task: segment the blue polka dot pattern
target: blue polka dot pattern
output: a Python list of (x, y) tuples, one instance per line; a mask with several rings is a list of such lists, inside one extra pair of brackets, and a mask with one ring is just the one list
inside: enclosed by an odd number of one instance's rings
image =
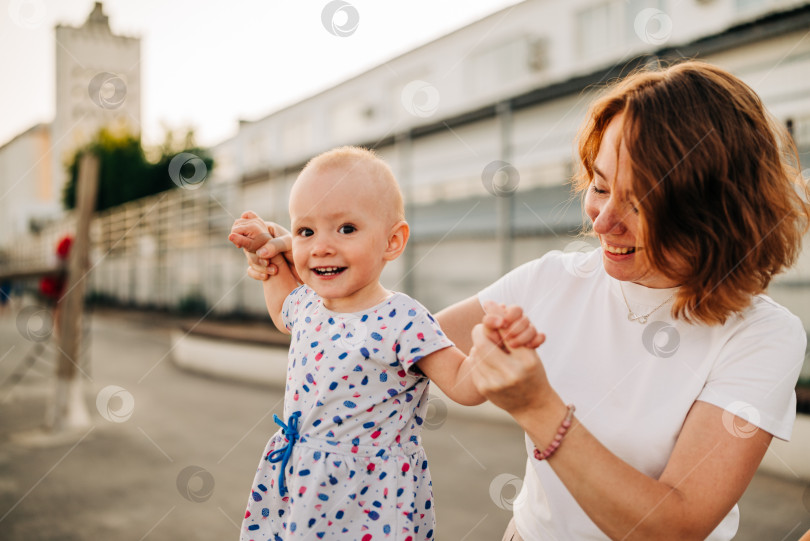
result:
[(321, 299), (309, 288), (301, 285), (284, 302), (283, 317), (292, 337), (287, 373), (284, 418), (301, 411), (300, 440), (295, 443), (284, 480), (289, 491), (283, 498), (278, 494), (279, 463), (270, 463), (265, 457), (287, 443), (280, 430), (269, 440), (256, 473), (241, 531), (241, 541), (304, 539), (360, 540), (393, 539), (414, 541), (432, 539), (435, 520), (429, 469), (420, 437), (422, 421), (427, 412), (428, 382), (415, 365), (424, 356), (452, 345), (423, 306), (404, 294), (396, 293), (378, 306), (353, 314), (335, 313), (323, 307)]

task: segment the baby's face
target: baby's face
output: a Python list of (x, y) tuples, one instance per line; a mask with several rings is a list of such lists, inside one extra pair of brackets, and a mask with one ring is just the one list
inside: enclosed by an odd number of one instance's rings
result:
[(374, 183), (364, 165), (360, 163), (346, 166), (332, 166), (302, 173), (294, 185), (290, 199), (290, 213), (293, 238), (293, 260), (300, 278), (323, 298), (326, 307), (338, 311), (355, 311), (373, 306), (383, 290), (378, 281), (385, 264), (389, 234), (394, 224), (383, 207), (384, 203), (373, 188)]

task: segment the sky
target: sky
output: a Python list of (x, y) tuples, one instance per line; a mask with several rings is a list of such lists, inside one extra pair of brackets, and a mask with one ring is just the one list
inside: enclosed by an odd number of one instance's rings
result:
[[(166, 127), (176, 130), (193, 127), (199, 144), (210, 146), (236, 134), (239, 119), (254, 120), (298, 101), (485, 16), (516, 3), (520, 0), (341, 0), (351, 8), (336, 11), (333, 19), (339, 28), (349, 28), (349, 14), (353, 7), (357, 23), (349, 35), (339, 37), (328, 31), (322, 20), (323, 11), (335, 0), (106, 0), (103, 5), (113, 33), (141, 37), (141, 118), (144, 144), (153, 145), (162, 142)], [(0, 146), (36, 123), (52, 121), (55, 108), (55, 24), (81, 26), (94, 6), (93, 0), (1, 0), (0, 19)]]

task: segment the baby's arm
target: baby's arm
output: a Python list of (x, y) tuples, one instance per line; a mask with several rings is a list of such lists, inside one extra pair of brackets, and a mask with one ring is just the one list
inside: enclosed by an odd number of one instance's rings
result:
[[(265, 301), (268, 312), (276, 327), (285, 334), (289, 334), (282, 317), (283, 300), (299, 285), (282, 254), (278, 254), (268, 261), (277, 266), (278, 272), (269, 279), (263, 281), (262, 284)], [(259, 218), (255, 213), (249, 211), (242, 214), (242, 217), (234, 222), (229, 240), (237, 246), (243, 248), (246, 256), (264, 245), (272, 238), (264, 221)]]
[(473, 406), (483, 403), (486, 399), (476, 388), (470, 375), (471, 369), (471, 359), (457, 348), (452, 346), (434, 352), (424, 357), (418, 361), (417, 365), (421, 372), (437, 385), (450, 398), (461, 405)]

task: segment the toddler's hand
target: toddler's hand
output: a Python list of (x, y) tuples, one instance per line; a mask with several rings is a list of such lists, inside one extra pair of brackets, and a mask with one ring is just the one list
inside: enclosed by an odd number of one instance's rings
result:
[(498, 304), (492, 301), (485, 301), (483, 307), (486, 313), (482, 322), (485, 335), (503, 350), (508, 351), (523, 347), (536, 350), (545, 340), (545, 335), (539, 333), (524, 314), (519, 306), (514, 305), (508, 307), (502, 304)]
[(233, 244), (249, 253), (254, 253), (260, 248), (273, 238), (270, 234), (266, 223), (262, 220), (254, 213), (250, 211), (245, 211), (240, 218), (235, 220), (228, 238)]

